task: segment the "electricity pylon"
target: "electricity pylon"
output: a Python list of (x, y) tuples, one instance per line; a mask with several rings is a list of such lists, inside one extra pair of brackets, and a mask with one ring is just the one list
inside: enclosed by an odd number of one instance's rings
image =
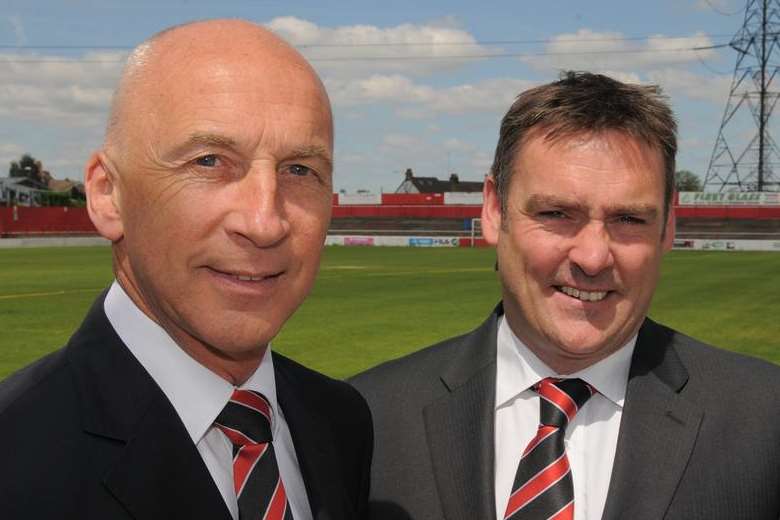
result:
[(780, 31), (780, 0), (748, 0), (743, 25), (731, 40), (730, 45), (738, 54), (729, 96), (704, 182), (705, 190), (726, 191), (780, 191), (780, 177), (775, 172), (780, 172), (780, 153), (769, 129), (770, 117), (780, 96), (780, 92), (773, 90), (773, 81), (780, 67), (772, 59), (773, 52), (778, 48)]

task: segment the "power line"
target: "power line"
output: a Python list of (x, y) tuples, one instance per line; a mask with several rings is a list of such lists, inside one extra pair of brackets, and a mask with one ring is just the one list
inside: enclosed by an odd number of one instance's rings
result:
[(436, 56), (396, 56), (346, 57), (320, 58), (310, 58), (310, 61), (356, 61), (379, 60), (397, 60), (401, 61), (412, 60), (462, 59), (483, 59), (523, 57), (565, 56), (574, 55), (599, 55), (632, 54), (670, 53), (687, 52), (693, 52), (728, 47), (728, 44), (720, 44), (716, 45), (671, 49), (633, 49), (611, 50), (577, 51), (544, 52), (530, 53), (515, 53), (456, 55)]
[(385, 43), (369, 42), (306, 44), (295, 46), (299, 48), (325, 48), (378, 47), (409, 46), (471, 46), (504, 45), (543, 44), (577, 42), (612, 42), (635, 41), (654, 40), (658, 41), (685, 40), (695, 37), (717, 38), (730, 37), (730, 34), (697, 34), (693, 36), (638, 36), (583, 38), (576, 37), (570, 38), (555, 38), (520, 40), (504, 40), (457, 42), (391, 42)]
[(730, 73), (730, 71), (722, 71), (718, 70), (711, 66), (697, 53), (695, 56), (700, 65), (701, 65), (706, 69), (713, 75), (722, 76)]
[[(470, 59), (490, 59), (536, 57), (553, 56), (604, 55), (645, 54), (694, 52), (729, 47), (728, 43), (714, 45), (667, 49), (628, 49), (581, 51), (540, 52), (518, 53), (490, 53), (428, 56), (364, 56), (326, 57), (310, 57), (308, 61), (317, 62), (344, 62), (367, 61), (418, 61), (441, 60)], [(33, 59), (20, 58), (4, 59), (0, 54), (0, 63), (15, 63), (30, 64), (34, 63), (95, 64), (121, 63), (125, 60), (117, 60), (51, 58)]]
[[(639, 41), (647, 40), (662, 41), (684, 40), (694, 37), (704, 37), (713, 38), (730, 37), (730, 34), (697, 34), (693, 36), (638, 36), (583, 38), (556, 38), (517, 40), (500, 40), (436, 42), (362, 42), (305, 44), (294, 46), (303, 49), (326, 48), (386, 47), (438, 46), (473, 46), (496, 45), (516, 45), (576, 42), (606, 42)], [(135, 46), (117, 45), (20, 45), (0, 44), (0, 49), (19, 50), (131, 50)]]
[(744, 9), (740, 9), (736, 11), (732, 12), (725, 12), (719, 8), (714, 5), (711, 1), (712, 0), (705, 0), (706, 4), (709, 6), (711, 10), (715, 11), (715, 12), (724, 16), (734, 16), (738, 14), (744, 13)]

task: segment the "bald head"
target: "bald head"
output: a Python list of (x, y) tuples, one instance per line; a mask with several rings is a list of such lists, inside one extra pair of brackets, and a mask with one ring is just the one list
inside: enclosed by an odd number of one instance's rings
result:
[(168, 99), (181, 96), (180, 87), (193, 84), (193, 80), (199, 76), (211, 76), (215, 79), (227, 74), (230, 67), (262, 71), (268, 80), (282, 73), (294, 75), (296, 83), (308, 82), (311, 88), (305, 90), (312, 103), (320, 103), (330, 112), (329, 102), (324, 88), (316, 73), (302, 55), (282, 39), (263, 27), (248, 21), (232, 19), (219, 19), (194, 22), (165, 29), (138, 45), (130, 54), (124, 67), (112, 101), (105, 138), (106, 148), (115, 152), (123, 151), (133, 130), (142, 129)]

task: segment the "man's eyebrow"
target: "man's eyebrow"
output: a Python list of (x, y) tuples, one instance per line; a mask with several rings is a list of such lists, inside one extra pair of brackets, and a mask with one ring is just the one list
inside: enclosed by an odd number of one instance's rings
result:
[[(547, 208), (553, 208), (570, 209), (587, 211), (587, 207), (577, 200), (554, 195), (534, 194), (529, 197), (526, 203), (527, 209), (532, 211)], [(639, 203), (634, 204), (630, 203), (619, 203), (606, 206), (605, 213), (612, 215), (641, 215), (647, 218), (654, 218), (660, 213), (656, 205)]]
[(607, 213), (615, 215), (619, 215), (623, 214), (628, 215), (641, 215), (649, 218), (653, 218), (657, 216), (659, 212), (658, 208), (654, 205), (650, 204), (617, 204), (607, 207)]
[(536, 210), (542, 208), (552, 207), (568, 209), (586, 209), (579, 201), (554, 195), (538, 194), (534, 194), (529, 197), (526, 203), (527, 210)]
[(237, 144), (236, 141), (223, 135), (208, 133), (193, 133), (184, 141), (178, 144), (164, 155), (166, 159), (174, 159), (185, 153), (191, 149), (201, 146), (211, 146), (221, 148), (235, 148)]

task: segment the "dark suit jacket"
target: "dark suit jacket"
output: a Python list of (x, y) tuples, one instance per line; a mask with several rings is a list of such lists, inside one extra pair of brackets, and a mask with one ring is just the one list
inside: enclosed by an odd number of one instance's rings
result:
[[(603, 519), (624, 520), (759, 520), (780, 518), (780, 366), (712, 348), (647, 319), (642, 325), (631, 366), (616, 455)], [(481, 326), (469, 334), (449, 340), (365, 372), (351, 381), (367, 399), (373, 415), (376, 433), (370, 509), (372, 519), (456, 520), (492, 520), (496, 518), (494, 491), (494, 418), (497, 317), (501, 307)]]
[[(103, 297), (99, 298), (67, 346), (24, 369), (0, 383), (0, 519), (23, 519), (168, 520), (177, 519), (231, 520), (230, 514), (203, 461), (176, 412), (158, 386), (117, 336), (103, 312)], [(363, 399), (345, 383), (331, 380), (275, 353), (274, 364), (278, 398), (290, 429), (315, 520), (365, 519), (366, 515), (372, 440), (371, 419)]]

